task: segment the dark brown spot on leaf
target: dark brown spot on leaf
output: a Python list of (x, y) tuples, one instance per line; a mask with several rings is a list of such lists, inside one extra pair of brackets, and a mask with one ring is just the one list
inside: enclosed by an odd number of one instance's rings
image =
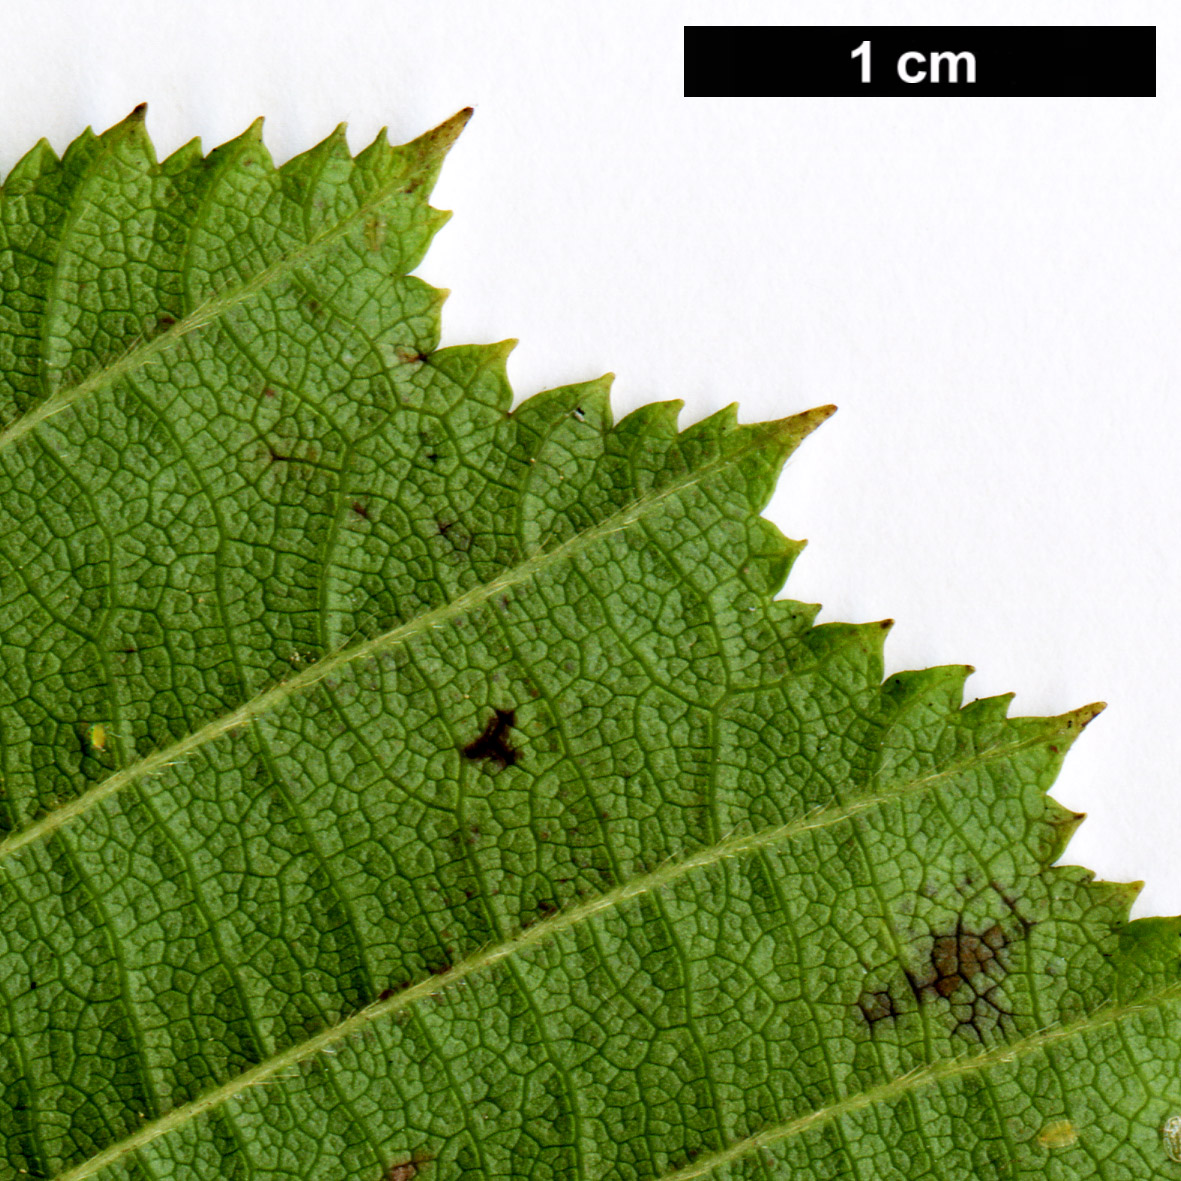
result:
[(519, 756), (518, 752), (507, 742), (507, 733), (515, 724), (515, 709), (504, 710), (497, 708), (480, 735), (463, 748), (462, 754), (469, 759), (491, 759), (503, 767), (515, 764)]
[(1005, 1006), (1000, 986), (1010, 970), (1009, 948), (1013, 937), (997, 922), (979, 930), (967, 929), (961, 917), (953, 931), (933, 932), (926, 960), (921, 969), (906, 972), (912, 994), (921, 1005), (946, 1001), (956, 1021), (957, 1030), (982, 1040), (986, 1032), (1011, 1014)]

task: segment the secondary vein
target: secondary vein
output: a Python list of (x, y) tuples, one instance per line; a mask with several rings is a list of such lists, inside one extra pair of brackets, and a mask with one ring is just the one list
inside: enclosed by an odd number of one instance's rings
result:
[[(176, 346), (183, 338), (216, 321), (279, 278), (304, 266), (363, 221), (377, 208), (413, 181), (415, 173), (411, 171), (378, 188), (350, 215), (324, 231), (296, 250), (275, 260), (250, 279), (212, 296), (186, 316), (150, 339), (133, 343), (122, 355), (76, 384), (52, 394), (0, 432), (0, 451), (26, 435), (45, 421), (102, 389), (112, 386), (124, 377), (141, 369)], [(468, 120), (470, 110), (455, 116), (429, 134), (439, 137), (445, 146)]]
[[(673, 498), (763, 446), (763, 439), (754, 435), (745, 446), (736, 447), (683, 478), (636, 500), (549, 551), (542, 551), (448, 603), (416, 617), (374, 638), (325, 656), (300, 673), (271, 687), (236, 709), (213, 720), (186, 737), (135, 762), (0, 843), (0, 861), (48, 835), (116, 793), (152, 774), (160, 773), (208, 743), (252, 723), (297, 695), (305, 692), (346, 665), (376, 657), (433, 628), (439, 627), (577, 554), (613, 534), (625, 530)], [(798, 417), (801, 436), (831, 413), (831, 406)]]
[[(77, 1167), (58, 1176), (55, 1181), (83, 1181), (137, 1149), (307, 1060), (358, 1033), (380, 1018), (393, 1016), (434, 995), (525, 950), (548, 941), (596, 916), (718, 863), (787, 842), (807, 832), (830, 827), (893, 800), (927, 790), (964, 771), (1013, 754), (1045, 741), (1048, 735), (1041, 733), (1020, 741), (999, 746), (935, 772), (839, 806), (825, 808), (783, 825), (747, 834), (737, 834), (632, 879), (543, 920), (454, 964), (445, 972), (427, 978), (365, 1008), (307, 1040), (286, 1049), (191, 1102), (148, 1124)], [(777, 1139), (843, 1114), (907, 1089), (897, 1081), (784, 1125), (791, 1130), (774, 1129)], [(755, 1137), (693, 1165), (694, 1170), (713, 1159), (710, 1169), (764, 1145), (763, 1138)], [(961, 1063), (1017, 1055), (1022, 1041)], [(956, 1072), (955, 1064), (930, 1068), (931, 1082)], [(1069, 733), (1082, 710), (1059, 718), (1061, 733)], [(702, 1172), (681, 1172), (663, 1181), (686, 1181)], [(1036, 1034), (1025, 1041), (1062, 1039), (1060, 1034)]]

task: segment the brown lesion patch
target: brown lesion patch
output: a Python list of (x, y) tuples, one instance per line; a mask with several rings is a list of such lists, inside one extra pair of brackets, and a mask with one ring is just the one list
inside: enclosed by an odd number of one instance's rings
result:
[(858, 1002), (864, 1019), (871, 1029), (879, 1022), (886, 1019), (892, 1019), (899, 1016), (899, 1010), (892, 994), (887, 990), (880, 990), (872, 992), (863, 993)]
[(471, 548), (473, 540), (472, 536), (462, 523), (456, 520), (439, 518), (435, 522), (435, 533), (437, 537), (447, 542), (444, 552), (466, 553)]
[(267, 447), (269, 462), (273, 464), (284, 463), (309, 466), (314, 465), (318, 457), (318, 451), (314, 448), (309, 448), (306, 455), (301, 456), (278, 450), (273, 444), (268, 443)]
[(935, 929), (916, 945), (918, 967), (906, 967), (900, 979), (873, 987), (867, 986), (857, 1000), (857, 1010), (872, 1034), (882, 1021), (892, 1022), (926, 1007), (938, 1007), (954, 1019), (954, 1033), (981, 1042), (988, 1034), (1012, 1019), (1002, 986), (1011, 969), (1012, 946), (1026, 936), (1029, 924), (1010, 917), (977, 925), (968, 923), (961, 914), (952, 929)]
[(382, 1181), (411, 1181), (422, 1176), (425, 1169), (433, 1159), (432, 1155), (425, 1153), (415, 1153), (410, 1159), (394, 1163), (389, 1168), (388, 1172), (383, 1175)]
[(1001, 986), (1010, 969), (1010, 949), (1013, 938), (997, 921), (979, 929), (968, 927), (961, 916), (952, 931), (933, 931), (925, 961), (919, 969), (906, 971), (912, 993), (920, 1005), (946, 1001), (956, 1021), (957, 1031), (981, 1040), (987, 1031), (1012, 1016), (1005, 1003)]
[(940, 936), (934, 940), (931, 955), (933, 986), (940, 996), (950, 997), (961, 987), (983, 973), (991, 977), (993, 968), (998, 965), (997, 952), (1005, 949), (1007, 941), (999, 924), (994, 924), (979, 935), (957, 926), (955, 934)]
[(400, 346), (395, 349), (395, 354), (400, 362), (404, 364), (413, 364), (426, 362), (430, 354), (423, 351), (419, 351)]
[(508, 732), (515, 724), (515, 709), (496, 709), (481, 733), (462, 749), (463, 756), (471, 760), (490, 759), (502, 767), (512, 765), (518, 761), (519, 753), (508, 741)]

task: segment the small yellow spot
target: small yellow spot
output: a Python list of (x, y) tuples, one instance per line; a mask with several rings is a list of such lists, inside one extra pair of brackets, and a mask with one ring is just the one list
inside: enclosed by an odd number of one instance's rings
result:
[(105, 727), (102, 723), (96, 723), (90, 727), (89, 738), (89, 744), (92, 750), (101, 751), (106, 748), (107, 734)]
[(1039, 1133), (1037, 1139), (1042, 1146), (1049, 1149), (1054, 1149), (1070, 1147), (1077, 1141), (1077, 1130), (1071, 1121), (1063, 1119), (1047, 1124)]
[(1181, 1115), (1173, 1115), (1163, 1124), (1162, 1133), (1167, 1156), (1173, 1161), (1181, 1163)]

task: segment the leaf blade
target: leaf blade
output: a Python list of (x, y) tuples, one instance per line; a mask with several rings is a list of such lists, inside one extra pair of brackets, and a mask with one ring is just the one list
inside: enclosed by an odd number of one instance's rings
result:
[[(1054, 1152), (1080, 1176), (1161, 1164), (1160, 1113), (1181, 1097), (1165, 1072), (1177, 982), (1177, 924), (1126, 924), (1131, 892), (1052, 865), (1078, 819), (1044, 798), (1063, 755), (1097, 706), (1052, 719), (1007, 718), (1007, 698), (961, 705), (964, 665), (881, 678), (885, 624), (813, 626), (814, 607), (773, 599), (800, 548), (758, 517), (790, 452), (832, 409), (741, 427), (733, 407), (678, 433), (675, 403), (612, 420), (605, 379), (536, 395), (512, 413), (505, 344), (438, 349), (438, 294), (409, 274), (442, 220), (424, 199), (463, 115), (401, 150), (379, 142), (352, 161), (340, 133), (276, 171), (255, 128), (205, 158), (193, 147), (158, 165), (139, 117), (54, 159), (38, 148), (5, 185), (3, 224), (50, 242), (0, 326), (15, 418), (0, 439), (4, 636), (0, 702), (8, 833), (0, 844), (0, 969), (8, 1107), (0, 1113), (0, 1172), (83, 1177), (375, 1177), (412, 1166), (447, 1176), (907, 1176), (1036, 1174)], [(1095, 1045), (1123, 1087), (1105, 1118), (1087, 1065)], [(44, 362), (22, 370), (32, 327)], [(28, 212), (54, 184), (63, 201)]]

